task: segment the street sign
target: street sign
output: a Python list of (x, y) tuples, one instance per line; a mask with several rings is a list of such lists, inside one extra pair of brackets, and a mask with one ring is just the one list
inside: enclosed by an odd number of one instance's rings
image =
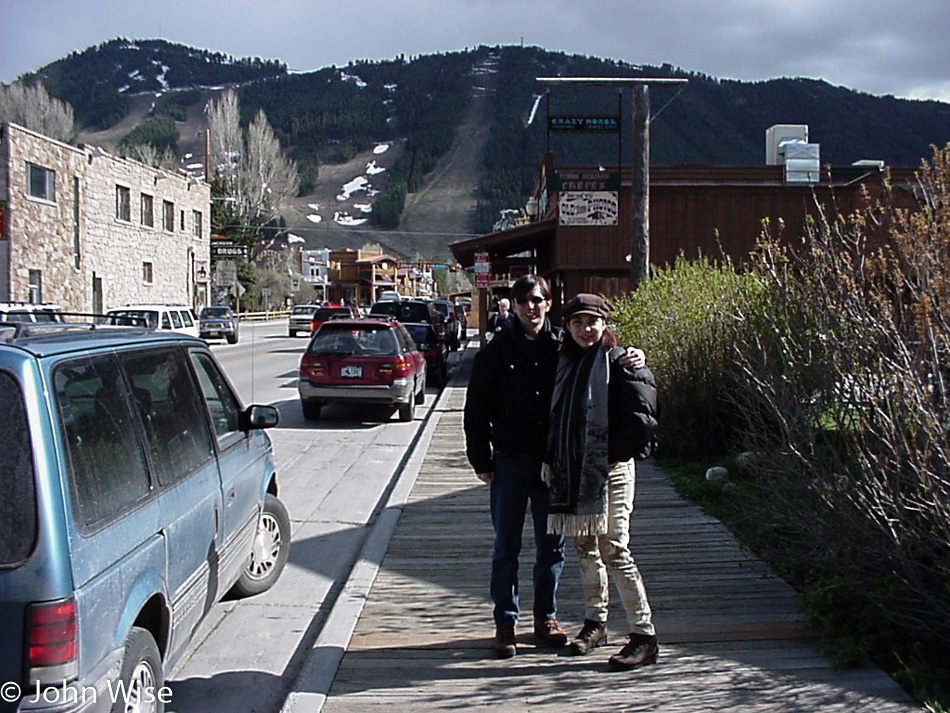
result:
[(548, 131), (591, 132), (620, 132), (620, 116), (549, 116), (548, 121)]
[(215, 261), (215, 282), (217, 286), (224, 287), (228, 287), (237, 283), (237, 262), (234, 260), (219, 260)]
[(228, 241), (215, 241), (211, 243), (210, 248), (212, 258), (218, 257), (222, 258), (237, 257), (242, 257), (246, 259), (248, 255), (248, 246), (236, 244), (234, 241), (226, 240)]
[(490, 257), (488, 253), (484, 252), (480, 252), (474, 254), (474, 262), (475, 284), (475, 288), (488, 288), (489, 284), (490, 268)]
[(595, 170), (575, 170), (569, 171), (549, 172), (548, 177), (548, 187), (555, 191), (616, 191), (621, 189), (621, 173)]

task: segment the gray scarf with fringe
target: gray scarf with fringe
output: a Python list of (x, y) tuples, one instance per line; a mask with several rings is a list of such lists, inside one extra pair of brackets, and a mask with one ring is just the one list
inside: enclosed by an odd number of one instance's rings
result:
[(609, 375), (608, 352), (598, 344), (590, 348), (578, 359), (573, 359), (562, 352), (559, 357), (552, 401), (551, 423), (542, 474), (550, 489), (551, 506), (548, 521), (548, 533), (577, 536), (603, 534), (607, 531), (606, 501), (608, 468), (608, 385)]

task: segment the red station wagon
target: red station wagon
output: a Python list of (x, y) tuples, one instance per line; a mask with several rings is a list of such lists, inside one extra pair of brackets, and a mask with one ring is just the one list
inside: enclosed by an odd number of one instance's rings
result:
[(298, 388), (304, 417), (311, 420), (318, 419), (323, 405), (330, 403), (354, 403), (391, 405), (397, 407), (401, 421), (412, 421), (414, 405), (424, 403), (426, 380), (426, 360), (403, 325), (390, 317), (359, 319), (333, 319), (323, 324), (312, 338), (300, 362)]

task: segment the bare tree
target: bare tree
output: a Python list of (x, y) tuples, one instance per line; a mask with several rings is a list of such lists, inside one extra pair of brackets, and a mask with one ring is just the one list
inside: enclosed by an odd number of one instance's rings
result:
[(299, 180), (295, 163), (284, 156), (280, 144), (266, 118), (264, 112), (260, 110), (245, 133), (240, 127), (238, 98), (234, 90), (228, 90), (219, 98), (210, 102), (207, 109), (210, 137), (212, 172), (220, 181), (224, 193), (229, 200), (224, 212), (230, 225), (252, 230), (266, 224), (279, 215), (282, 203), (296, 193)]
[(8, 122), (15, 123), (56, 140), (67, 142), (73, 139), (75, 135), (74, 114), (71, 106), (54, 98), (50, 97), (42, 83), (27, 85), (19, 81), (8, 85), (0, 84), (0, 122)]

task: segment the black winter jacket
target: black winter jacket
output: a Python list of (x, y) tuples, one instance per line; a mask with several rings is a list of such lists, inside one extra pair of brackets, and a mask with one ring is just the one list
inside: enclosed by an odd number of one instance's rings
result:
[(633, 459), (640, 460), (650, 457), (655, 447), (659, 412), (656, 384), (651, 371), (646, 366), (636, 369), (624, 368), (618, 361), (626, 353), (624, 349), (614, 347), (609, 354), (610, 380), (608, 390), (608, 463), (623, 462)]
[(519, 320), (513, 317), (509, 328), (498, 334), (475, 355), (466, 396), (464, 423), (467, 457), (476, 474), (493, 471), (493, 453), (508, 455), (533, 455), (540, 459), (544, 455), (549, 423), (550, 404), (562, 334), (560, 329), (547, 323), (535, 339), (528, 339)]

